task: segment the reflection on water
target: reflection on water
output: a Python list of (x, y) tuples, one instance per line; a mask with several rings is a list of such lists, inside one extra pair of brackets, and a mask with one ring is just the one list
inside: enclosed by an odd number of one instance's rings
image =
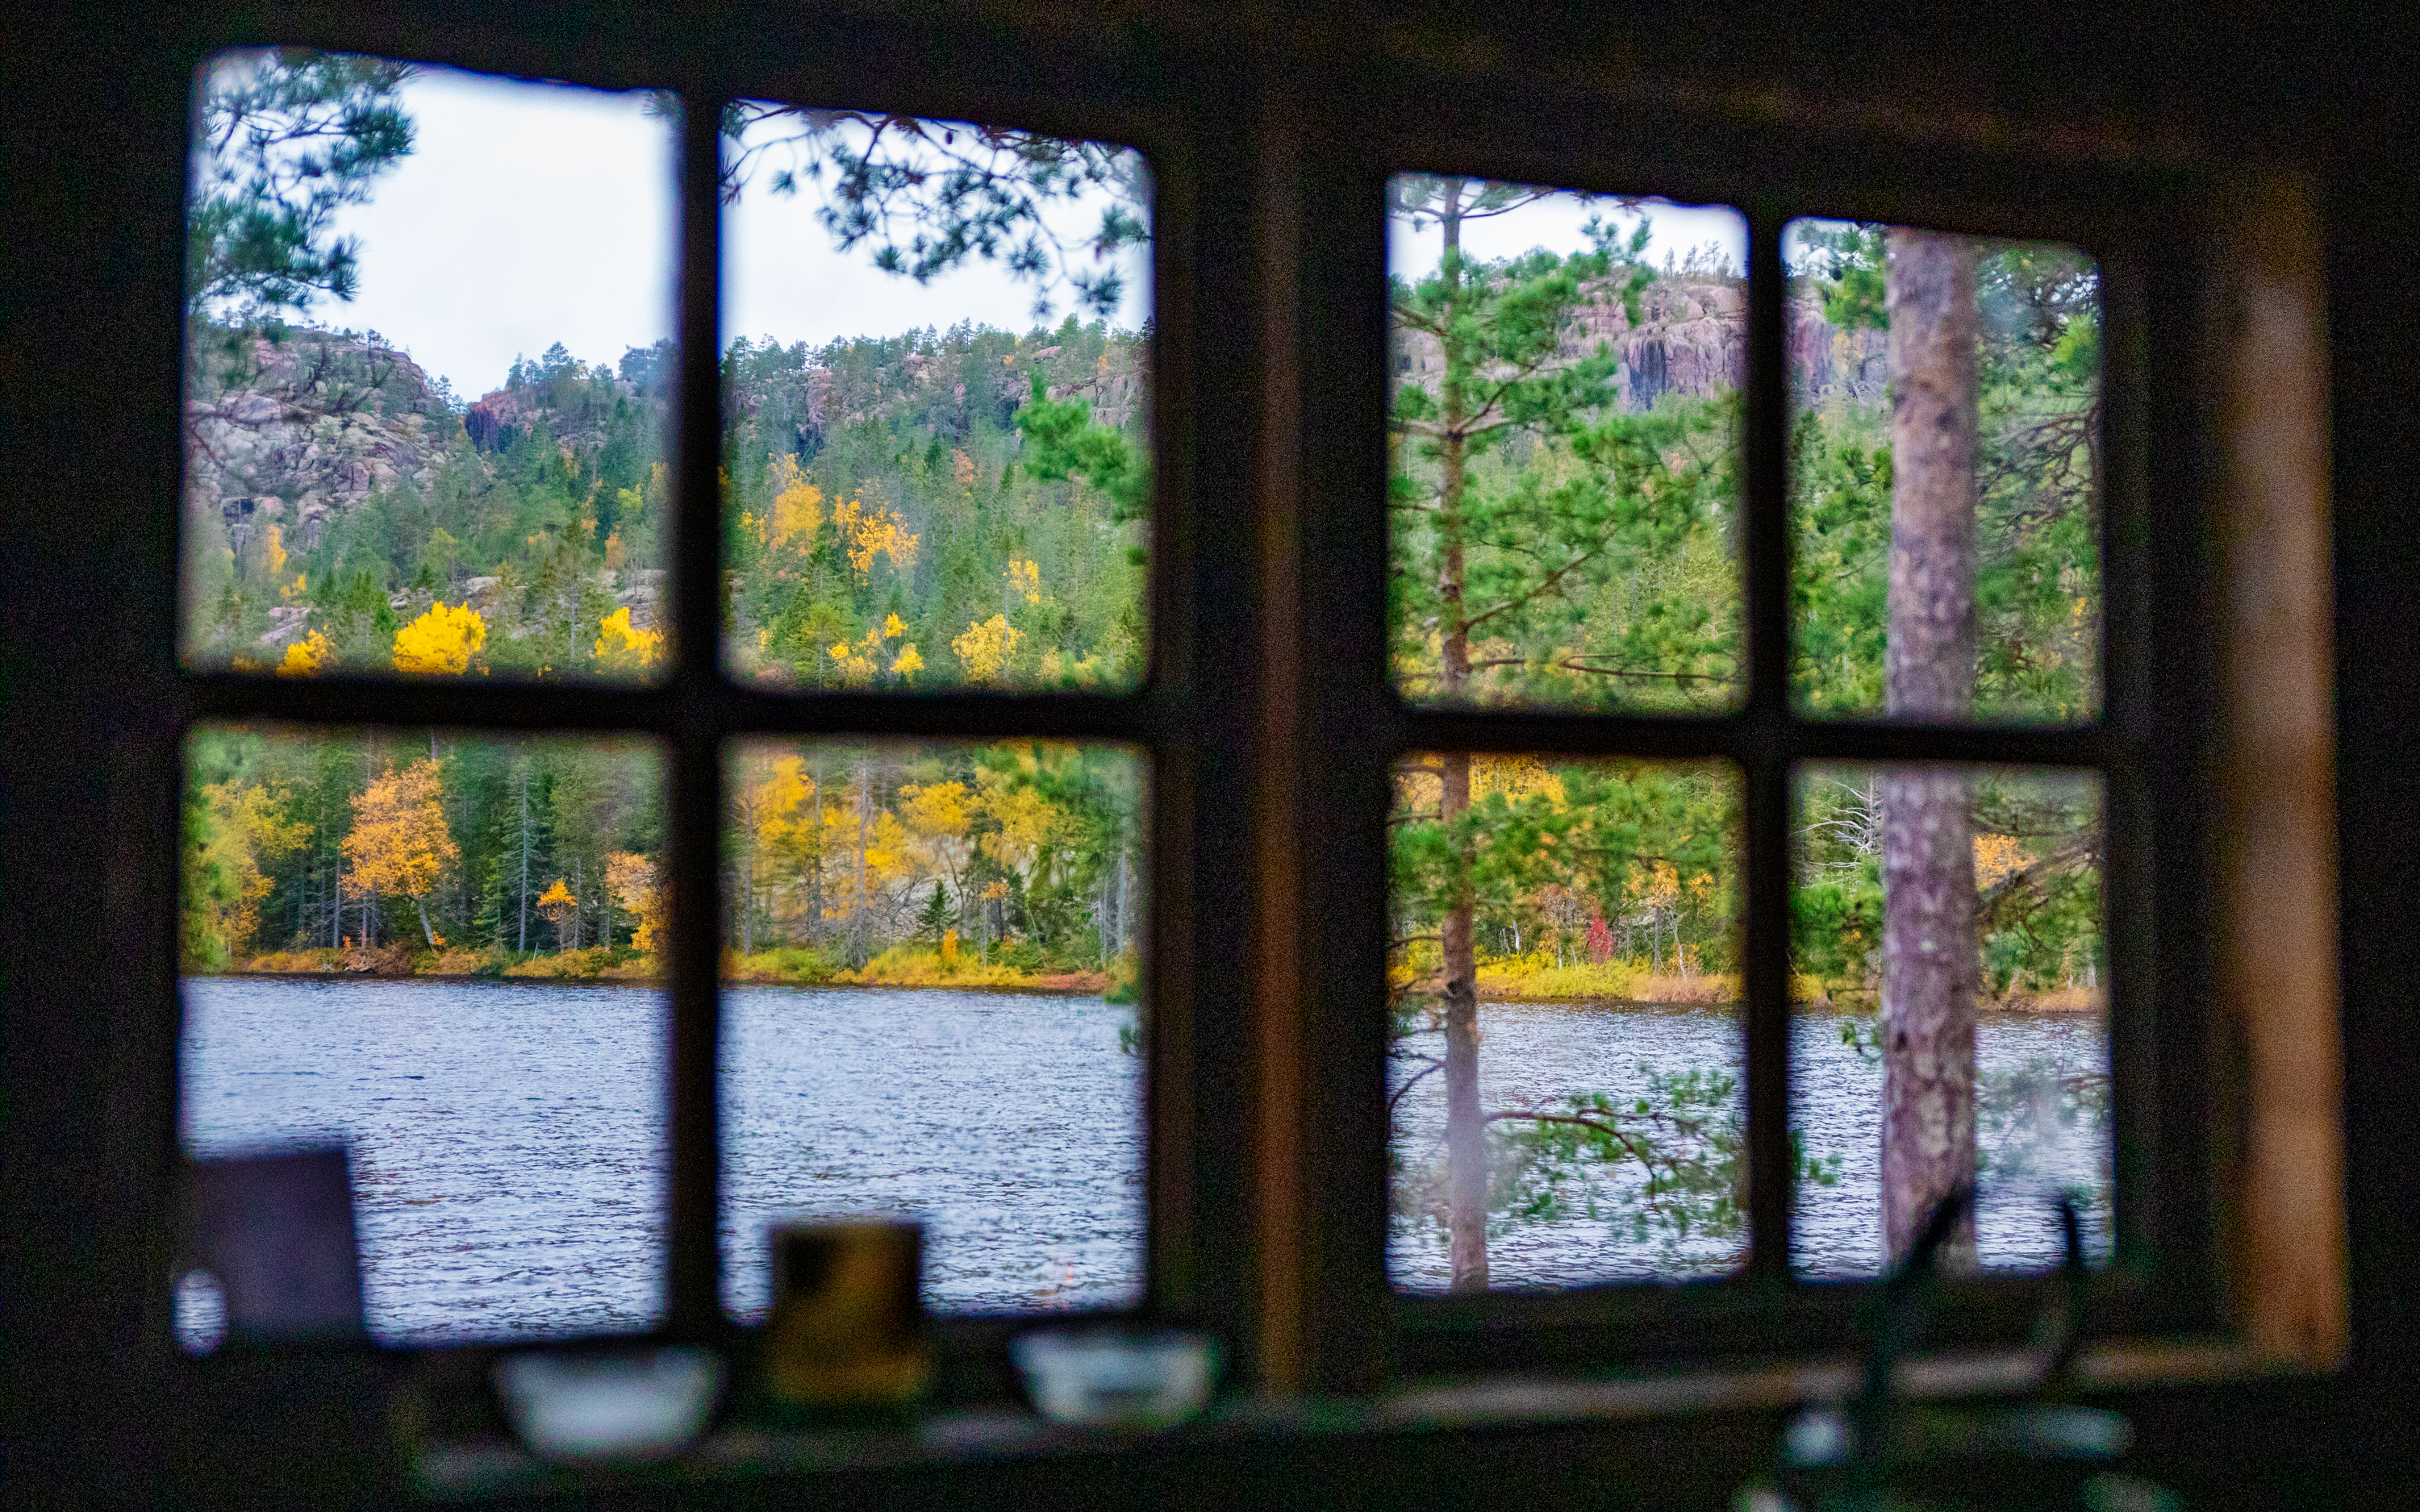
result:
[[(302, 1141), (343, 1140), (352, 1148), (370, 1328), (382, 1340), (421, 1342), (645, 1328), (660, 1316), (665, 1186), (665, 999), (648, 989), (448, 982), (331, 982), (199, 978), (186, 982), (182, 1117), (188, 1148), (206, 1155)], [(1118, 1305), (1140, 1298), (1142, 1275), (1141, 1061), (1119, 1049), (1131, 1011), (1091, 999), (989, 993), (749, 988), (725, 996), (723, 1079), (725, 1304), (742, 1318), (766, 1306), (765, 1225), (795, 1216), (918, 1215), (928, 1224), (926, 1298), (939, 1310), (971, 1312)], [(1588, 1089), (1636, 1096), (1640, 1065), (1741, 1070), (1735, 1011), (1489, 1004), (1481, 1011), (1487, 1100)], [(1794, 1026), (1798, 1118), (1810, 1155), (1839, 1158), (1839, 1183), (1800, 1194), (1797, 1261), (1818, 1274), (1867, 1273), (1876, 1265), (1875, 1140), (1881, 1070), (1840, 1041), (1833, 1019), (1809, 1014)], [(1670, 1252), (1600, 1222), (1512, 1226), (1490, 1247), (1497, 1285), (1558, 1287), (1630, 1275), (1699, 1273), (1731, 1263), (1724, 1243)], [(2056, 1254), (2039, 1195), (2053, 1181), (2082, 1181), (2102, 1194), (2089, 1234), (2106, 1250), (2106, 1133), (2097, 1110), (2062, 1139), (2030, 1146), (2031, 1172), (1987, 1177), (1980, 1237), (1987, 1264), (2043, 1266)], [(1979, 1044), (1987, 1086), (2031, 1067), (2078, 1080), (2104, 1075), (2106, 1039), (2097, 1016), (1985, 1016)], [(1434, 1290), (1445, 1282), (1442, 1245), (1399, 1231), (1388, 1255), (1398, 1285)], [(1404, 1100), (1408, 1139), (1434, 1138), (1443, 1114), (1435, 1076)]]
[[(2052, 1205), (2060, 1190), (2083, 1192), (2092, 1198), (2080, 1206), (2086, 1254), (2098, 1261), (2110, 1254), (2110, 1137), (2105, 1116), (2108, 1058), (2106, 1025), (2099, 1013), (1987, 1012), (1978, 1022), (1978, 1149), (1982, 1161), (1977, 1214), (1978, 1251), (1986, 1268), (2041, 1269), (2055, 1263), (2062, 1246)], [(1792, 1020), (1792, 1116), (1812, 1155), (1839, 1157), (1840, 1178), (1832, 1188), (1801, 1185), (1793, 1231), (1793, 1259), (1802, 1270), (1826, 1276), (1871, 1275), (1882, 1268), (1879, 1151), (1883, 1070), (1878, 1058), (1842, 1041), (1839, 1015), (1804, 1011)], [(2062, 1109), (2037, 1106), (2042, 1092), (2060, 1088), (2085, 1090), (2081, 1108), (2071, 1096)]]

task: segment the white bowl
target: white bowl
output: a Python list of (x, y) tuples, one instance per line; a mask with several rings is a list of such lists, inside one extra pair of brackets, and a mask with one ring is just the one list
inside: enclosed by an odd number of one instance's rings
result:
[(495, 1363), (492, 1376), (511, 1425), (525, 1445), (546, 1458), (573, 1462), (659, 1458), (677, 1452), (700, 1435), (723, 1384), (723, 1363), (711, 1351), (692, 1347), (675, 1346), (643, 1350), (609, 1351), (526, 1351), (507, 1355)]
[(1216, 1343), (1207, 1335), (1173, 1330), (1130, 1331), (1111, 1329), (1062, 1328), (1032, 1331), (1014, 1338), (1008, 1350), (1037, 1411), (1052, 1421), (1070, 1424), (1163, 1427), (1195, 1415), (1208, 1403), (1216, 1362)]

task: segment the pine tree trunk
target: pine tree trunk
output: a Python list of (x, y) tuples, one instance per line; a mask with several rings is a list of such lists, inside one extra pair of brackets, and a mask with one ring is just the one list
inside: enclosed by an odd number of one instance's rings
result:
[[(1887, 713), (1897, 717), (1958, 720), (1972, 713), (1976, 664), (1977, 354), (1976, 252), (1957, 237), (1894, 230), (1888, 234), (1886, 293), (1894, 407), (1890, 430), (1894, 475), (1885, 660)], [(1895, 770), (1883, 779), (1884, 992), (1882, 1011), (1885, 1076), (1881, 1141), (1884, 1243), (1891, 1257), (1903, 1254), (1940, 1198), (1976, 1179), (1976, 902), (1968, 777), (1962, 771), (1918, 767)], [(1971, 1269), (1977, 1254), (1971, 1213), (1942, 1254), (1946, 1264)]]
[[(1473, 904), (1464, 882), (1452, 900), (1440, 927), (1445, 1010), (1449, 1248), (1451, 1290), (1484, 1291), (1489, 1282), (1486, 1227), (1487, 1163), (1484, 1115), (1480, 1097)], [(1466, 697), (1470, 675), (1465, 586), (1466, 560), (1462, 512), (1466, 486), (1466, 380), (1456, 352), (1442, 352), (1439, 514), (1442, 658), (1441, 695), (1450, 703)], [(1450, 177), (1443, 184), (1440, 217), (1449, 302), (1460, 294), (1459, 237), (1464, 180)], [(1439, 820), (1450, 832), (1469, 808), (1471, 762), (1467, 751), (1443, 755)]]

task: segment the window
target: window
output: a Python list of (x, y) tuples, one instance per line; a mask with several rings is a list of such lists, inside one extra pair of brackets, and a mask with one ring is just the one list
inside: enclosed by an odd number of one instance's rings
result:
[[(668, 908), (664, 1328), (725, 1338), (737, 1242), (720, 1238), (732, 1155), (718, 1060), (732, 1018), (719, 967), (727, 804), (742, 740), (829, 748), (1047, 740), (1145, 752), (1147, 853), (1140, 1308), (1228, 1334), (1246, 1381), (1350, 1390), (1428, 1372), (1811, 1351), (1848, 1342), (1860, 1287), (1794, 1269), (1790, 905), (1806, 779), (1927, 764), (2089, 775), (2106, 835), (2104, 957), (2094, 969), (2122, 1011), (2110, 1027), (2115, 1202), (2102, 1326), (2128, 1333), (2217, 1327), (2237, 1159), (2223, 1097), (2199, 1074), (2231, 1013), (2264, 1045), (2287, 1038), (2241, 1002), (2225, 951), (2174, 921), (2252, 908), (2210, 849), (2276, 818), (2257, 796), (2210, 821), (2205, 758), (2262, 763), (2214, 716), (2245, 695), (2215, 650), (2252, 619), (2221, 592), (2232, 579), (2175, 544), (2203, 540), (2207, 503), (2249, 471), (2281, 514), (2307, 524), (2314, 469), (2279, 482), (2202, 405), (2243, 338), (2203, 298), (2242, 272), (2209, 246), (2217, 192), (2207, 175), (1889, 137), (1845, 153), (1704, 107), (1627, 132), (1606, 102), (1481, 82), (1439, 112), (1445, 59), (1375, 40), (1357, 131), (1273, 104), (1264, 121), (1190, 63), (1160, 76), (1005, 26), (982, 69), (903, 43), (934, 36), (878, 17), (863, 32), (802, 19), (779, 68), (714, 37), (567, 53), (539, 28), (443, 52), (381, 12), (325, 36), (367, 55), (432, 52), (489, 69), (679, 90), (675, 359), (663, 547), (664, 661), (623, 681), (281, 679), (178, 661), (174, 613), (128, 608), (128, 644), (164, 648), (128, 675), (132, 725), (113, 786), (128, 798), (115, 939), (135, 942), (118, 1077), (146, 1122), (171, 1126), (166, 931), (177, 905), (163, 837), (177, 833), (178, 740), (228, 724), (457, 732), (483, 740), (643, 738), (659, 742)], [(885, 690), (901, 653), (852, 686), (870, 624), (807, 639), (767, 682), (725, 630), (774, 628), (780, 612), (723, 620), (722, 350), (721, 141), (702, 100), (891, 100), (936, 118), (1037, 122), (1068, 139), (1138, 144), (1155, 172), (1150, 556), (1133, 679), (985, 688)], [(1735, 813), (1745, 1257), (1687, 1287), (1593, 1285), (1533, 1295), (1398, 1295), (1388, 1270), (1388, 817), (1403, 759), (1424, 751), (1711, 771)], [(1712, 707), (1429, 704), (1403, 696), (1388, 600), (1388, 380), (1420, 377), (1385, 318), (1387, 185), (1396, 170), (1445, 166), (1500, 182), (1592, 186), (1744, 208), (1736, 682)], [(1823, 717), (1792, 702), (1786, 227), (1801, 214), (2055, 241), (2090, 252), (2107, 290), (2103, 653), (2090, 715), (1997, 725)], [(2031, 1317), (2025, 1283), (1990, 1279), (1958, 1293), (1943, 1328), (1978, 1342), (2020, 1338)], [(127, 487), (145, 601), (173, 604), (167, 494)], [(1729, 923), (1710, 917), (1661, 936), (1690, 968)], [(2312, 1267), (2308, 1337), (2328, 1336), (2328, 1263)], [(2279, 1132), (2264, 1181), (2309, 1186)], [(985, 1360), (998, 1332), (970, 1321), (950, 1335)], [(165, 1316), (158, 1275), (122, 1286)], [(764, 468), (744, 482), (777, 501), (789, 481)], [(2297, 893), (2325, 916), (2324, 881)], [(143, 1223), (170, 1207), (147, 1189)]]
[[(716, 1335), (764, 1320), (771, 1224), (880, 1212), (925, 1221), (925, 1305), (944, 1316), (1134, 1311), (1147, 1295), (1143, 1057), (1163, 1031), (1151, 981), (1153, 769), (1190, 702), (1182, 686), (1139, 694), (1155, 659), (1150, 174), (1135, 149), (1004, 128), (740, 100), (702, 112), (668, 91), (609, 94), (320, 52), (234, 50), (204, 65), (193, 193), (182, 656), (189, 688), (219, 716), (185, 743), (183, 1142), (197, 1156), (335, 1141), (350, 1150), (370, 1335), (388, 1345), (473, 1346), (596, 1335)], [(179, 1276), (180, 1334), (203, 1344), (211, 1277)], [(335, 327), (356, 304), (391, 333)]]
[[(2138, 755), (2124, 736), (2060, 747), (2025, 724), (2097, 724), (2105, 523), (2139, 507), (2102, 435), (2101, 270), (2076, 249), (1800, 220), (1780, 230), (1647, 200), (1597, 198), (1476, 177), (1399, 174), (1388, 189), (1398, 221), (1444, 230), (1443, 258), (1395, 230), (1391, 324), (1417, 360), (1392, 385), (1391, 672), (1408, 711), (1392, 836), (1399, 981), (1419, 1011), (1398, 1019), (1394, 1086), (1398, 1288), (1456, 1294), (1404, 1313), (1416, 1337), (1435, 1308), (1463, 1329), (1518, 1325), (1490, 1288), (1567, 1288), (1597, 1276), (1708, 1277), (1699, 1290), (1877, 1273), (1937, 1196), (1985, 1173), (1977, 1230), (1984, 1270), (2052, 1264), (2051, 1191), (2073, 1189), (2102, 1257), (2112, 1254), (2109, 1055), (2098, 993), (2040, 956), (2102, 964), (2102, 773), (2129, 787)], [(1575, 754), (1728, 758), (1749, 797), (1689, 796), (1685, 768), (1595, 767), (1540, 750), (1538, 714), (1565, 707), (1551, 734)], [(1743, 1003), (1737, 1011), (1559, 1009), (1557, 1034), (1529, 1024), (1575, 945), (1605, 978), (1576, 996)], [(2063, 1033), (1975, 1006), (2039, 1007), (2044, 971), (2086, 1011)], [(2091, 774), (1904, 764), (2019, 751), (2096, 770)], [(1941, 935), (1974, 940), (1983, 969), (1929, 964)], [(1891, 766), (1827, 765), (1875, 734), (1891, 742)], [(1522, 926), (1556, 936), (1554, 962), (1519, 945)], [(1403, 1230), (1442, 1232), (1426, 1264)], [(1715, 232), (1682, 255), (1671, 225)], [(1840, 717), (1887, 715), (1888, 724), (1854, 733)], [(1601, 1295), (1600, 1319), (1635, 1304)]]

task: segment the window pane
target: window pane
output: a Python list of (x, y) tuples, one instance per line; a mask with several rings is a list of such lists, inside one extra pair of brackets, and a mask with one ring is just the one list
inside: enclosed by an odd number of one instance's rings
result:
[(1409, 1291), (1576, 1286), (1613, 1279), (1703, 1275), (1736, 1268), (1745, 1248), (1744, 1047), (1734, 923), (1739, 783), (1728, 766), (1445, 753), (1414, 755), (1397, 769), (1392, 833), (1393, 1026), (1389, 1071), (1394, 1183), (1389, 1267), (1396, 1287)]
[(2075, 1199), (2090, 1257), (2109, 1254), (2112, 1168), (2101, 781), (2093, 773), (1947, 766), (1851, 767), (1807, 767), (1796, 779), (1799, 847), (1793, 909), (1792, 1117), (1802, 1153), (1793, 1242), (1797, 1265), (1819, 1275), (1875, 1274), (1920, 1223), (1938, 1193), (1978, 1180), (1978, 1254), (1985, 1268), (2040, 1269), (2056, 1263), (2062, 1245), (2054, 1204), (2062, 1193)]
[(189, 224), (183, 652), (188, 665), (245, 671), (644, 679), (662, 660), (666, 444), (671, 424), (675, 213), (671, 110), (653, 98), (515, 82), (353, 55), (285, 50), (223, 54), (202, 72)]
[(2102, 311), (2098, 264), (2077, 249), (1834, 222), (1796, 221), (1786, 231), (1792, 390), (1793, 699), (1807, 713), (2087, 723), (2101, 711)]
[(747, 680), (798, 690), (995, 688), (1119, 691), (1138, 685), (1147, 661), (1146, 561), (1152, 475), (1150, 412), (1150, 178), (1140, 154), (1120, 147), (965, 123), (742, 100), (727, 113), (723, 378), (728, 662)]
[(1745, 221), (1733, 210), (1405, 173), (1390, 180), (1391, 517), (1394, 677), (1414, 702), (1690, 711), (1728, 709), (1743, 696), (1736, 520), (1745, 341)]
[(661, 927), (659, 771), (653, 747), (625, 740), (478, 738), (441, 730), (309, 732), (282, 727), (210, 727), (190, 737), (183, 839), (182, 1138), (195, 1156), (335, 1142), (349, 1148), (370, 1330), (384, 1341), (424, 1343), (643, 1329), (660, 1318), (666, 1155), (666, 998), (654, 987), (654, 936)]
[(738, 746), (729, 766), (721, 1106), (726, 1308), (743, 1321), (761, 1318), (768, 1304), (768, 1227), (795, 1219), (877, 1215), (923, 1221), (925, 1303), (946, 1312), (1014, 1312), (1129, 1305), (1140, 1301), (1143, 1265), (1142, 1004), (1145, 767), (1138, 753), (1119, 747), (1031, 742), (917, 746), (763, 739)]

